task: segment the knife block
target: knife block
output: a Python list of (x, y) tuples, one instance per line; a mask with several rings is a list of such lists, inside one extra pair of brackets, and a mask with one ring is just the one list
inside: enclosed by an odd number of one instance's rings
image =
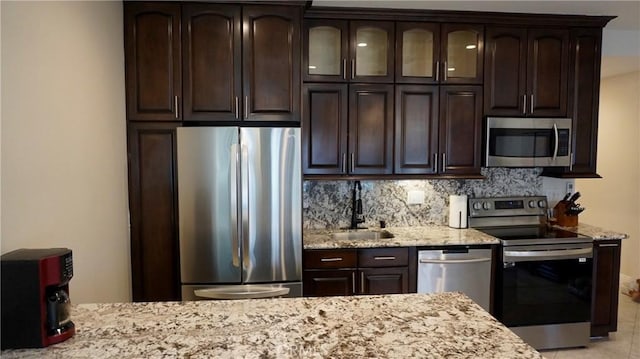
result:
[(568, 206), (569, 202), (565, 201), (559, 201), (554, 208), (554, 213), (556, 220), (556, 224), (560, 226), (567, 227), (574, 227), (578, 226), (578, 215), (567, 215), (566, 212), (568, 210)]

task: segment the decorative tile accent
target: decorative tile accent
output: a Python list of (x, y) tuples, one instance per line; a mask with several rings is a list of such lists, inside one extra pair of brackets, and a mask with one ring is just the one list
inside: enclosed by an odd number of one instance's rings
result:
[[(380, 219), (386, 221), (388, 226), (402, 227), (413, 226), (423, 226), (431, 224), (448, 224), (448, 195), (467, 195), (471, 197), (487, 197), (525, 195), (542, 195), (542, 180), (539, 176), (541, 168), (514, 169), (506, 168), (482, 168), (482, 174), (487, 178), (483, 180), (379, 180), (361, 181), (363, 209), (366, 222), (363, 226), (372, 227), (379, 226)], [(348, 227), (350, 223), (351, 207), (351, 192), (354, 181), (345, 180), (343, 181), (305, 181), (303, 185), (303, 225), (305, 229), (318, 229)], [(425, 199), (424, 204), (407, 204), (407, 195), (410, 190), (424, 191)]]

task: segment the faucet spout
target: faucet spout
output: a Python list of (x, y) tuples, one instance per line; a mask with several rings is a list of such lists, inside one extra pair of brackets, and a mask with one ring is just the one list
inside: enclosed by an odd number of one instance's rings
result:
[(358, 225), (365, 222), (365, 219), (363, 214), (363, 210), (361, 194), (362, 188), (360, 181), (355, 181), (353, 186), (352, 193), (352, 209), (351, 222), (350, 229), (364, 229), (367, 227), (358, 227)]

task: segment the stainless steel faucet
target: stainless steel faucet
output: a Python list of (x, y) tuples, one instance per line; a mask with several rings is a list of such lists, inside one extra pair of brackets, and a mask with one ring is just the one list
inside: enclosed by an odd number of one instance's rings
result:
[(350, 229), (366, 229), (366, 227), (358, 227), (358, 224), (366, 222), (363, 213), (363, 209), (361, 195), (362, 187), (360, 181), (355, 181), (353, 186), (352, 193), (352, 212)]

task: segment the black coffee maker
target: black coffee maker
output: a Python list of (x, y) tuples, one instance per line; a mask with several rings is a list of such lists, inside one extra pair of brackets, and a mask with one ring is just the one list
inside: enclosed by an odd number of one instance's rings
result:
[(73, 275), (72, 251), (65, 248), (51, 248), (47, 249), (20, 249), (4, 254), (0, 257), (1, 265), (1, 349), (18, 348), (34, 348), (45, 347), (65, 340), (73, 336), (75, 332), (75, 325), (70, 319), (69, 282)]

